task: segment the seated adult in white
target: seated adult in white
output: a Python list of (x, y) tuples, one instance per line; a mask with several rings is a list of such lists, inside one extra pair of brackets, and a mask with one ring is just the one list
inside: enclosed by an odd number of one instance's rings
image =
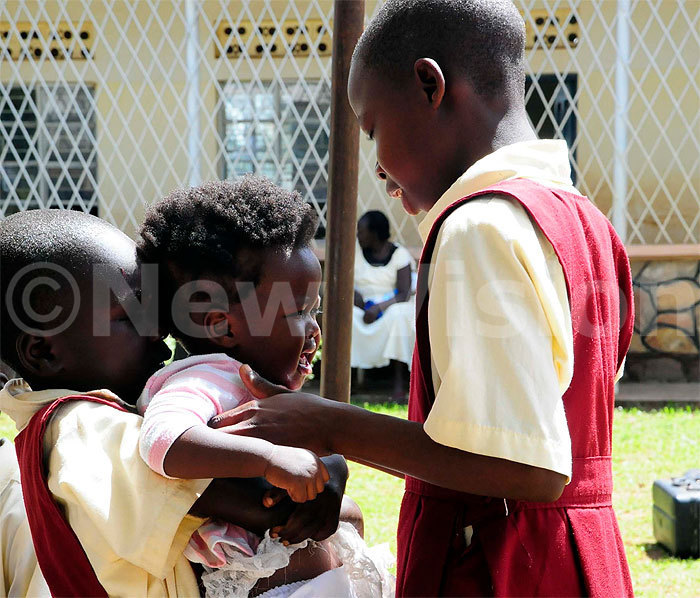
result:
[(406, 398), (406, 383), (404, 371), (410, 365), (415, 341), (415, 304), (411, 288), (414, 260), (405, 248), (390, 241), (389, 221), (380, 211), (368, 211), (358, 221), (357, 236), (359, 247), (356, 253), (354, 279), (355, 292), (353, 320), (351, 367), (366, 369), (388, 366), (393, 361), (394, 375), (392, 399), (403, 402)]

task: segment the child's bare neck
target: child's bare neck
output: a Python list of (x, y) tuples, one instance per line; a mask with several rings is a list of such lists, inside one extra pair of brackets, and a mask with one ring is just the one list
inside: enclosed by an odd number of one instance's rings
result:
[(508, 113), (499, 122), (494, 132), (491, 152), (495, 151), (503, 147), (516, 143), (535, 140), (537, 136), (530, 123), (524, 110), (515, 110)]

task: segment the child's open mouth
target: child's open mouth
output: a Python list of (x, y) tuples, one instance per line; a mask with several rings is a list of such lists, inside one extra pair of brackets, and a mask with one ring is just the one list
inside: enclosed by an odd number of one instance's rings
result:
[(302, 353), (298, 365), (298, 370), (302, 375), (307, 376), (312, 373), (312, 366), (311, 361), (312, 361), (315, 351), (308, 353)]

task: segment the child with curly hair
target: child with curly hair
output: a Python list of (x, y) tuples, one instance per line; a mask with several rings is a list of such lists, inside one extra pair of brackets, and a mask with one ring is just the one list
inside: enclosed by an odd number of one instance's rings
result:
[[(175, 191), (149, 209), (140, 231), (139, 255), (143, 263), (158, 265), (161, 314), (168, 329), (190, 354), (186, 359), (174, 362), (151, 377), (137, 405), (145, 417), (141, 437), (141, 455), (153, 470), (165, 476), (182, 478), (264, 476), (272, 485), (286, 490), (294, 501), (304, 502), (321, 493), (328, 478), (322, 461), (309, 451), (224, 433), (206, 426), (211, 418), (252, 399), (239, 377), (240, 363), (248, 363), (289, 390), (298, 390), (312, 370), (311, 364), (321, 339), (317, 319), (322, 268), (309, 245), (317, 226), (317, 214), (297, 193), (285, 191), (264, 178), (248, 175), (237, 181), (211, 182), (191, 189)], [(290, 561), (308, 541), (301, 528), (308, 529), (302, 509), (283, 527), (271, 529), (272, 537), (262, 538), (237, 526), (212, 520), (198, 529), (184, 554), (205, 567), (203, 582), (209, 595), (242, 595), (274, 587), (274, 597), (292, 595), (302, 587), (316, 595), (378, 596), (391, 590), (384, 569), (368, 560), (362, 540), (352, 526), (341, 523), (341, 529), (321, 551), (314, 546), (303, 557), (295, 580), (287, 569), (282, 589), (274, 577), (263, 581)], [(331, 455), (326, 461), (345, 464), (341, 456)]]

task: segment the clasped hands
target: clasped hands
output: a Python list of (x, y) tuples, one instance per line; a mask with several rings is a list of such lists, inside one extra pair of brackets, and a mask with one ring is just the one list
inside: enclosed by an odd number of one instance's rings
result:
[[(337, 528), (347, 476), (347, 467), (342, 457), (338, 455), (327, 457), (333, 453), (327, 433), (327, 426), (323, 426), (324, 410), (331, 402), (311, 394), (290, 391), (284, 387), (273, 384), (258, 375), (246, 364), (240, 367), (240, 376), (247, 388), (256, 399), (212, 418), (208, 425), (227, 433), (259, 437), (278, 445), (305, 448), (324, 458), (331, 476), (324, 489), (315, 499), (294, 505), (294, 510), (285, 524), (270, 528), (271, 537), (281, 537), (285, 544), (294, 544), (309, 538), (320, 541), (334, 533)], [(284, 501), (290, 501), (287, 491), (272, 486), (263, 496), (263, 506), (270, 508)]]

